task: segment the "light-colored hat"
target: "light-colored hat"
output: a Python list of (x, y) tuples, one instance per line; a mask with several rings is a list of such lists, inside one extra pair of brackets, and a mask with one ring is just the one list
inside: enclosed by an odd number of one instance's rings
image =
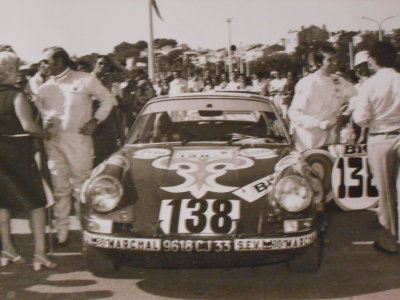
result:
[(356, 66), (365, 62), (368, 62), (368, 52), (366, 51), (360, 51), (355, 54), (354, 61), (354, 66)]

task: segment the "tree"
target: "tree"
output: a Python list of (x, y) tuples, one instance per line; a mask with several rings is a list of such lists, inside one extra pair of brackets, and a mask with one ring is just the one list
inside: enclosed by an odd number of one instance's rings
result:
[(154, 42), (154, 47), (157, 49), (159, 49), (165, 46), (167, 46), (176, 47), (178, 43), (177, 42), (176, 40), (172, 39), (166, 39), (162, 38), (164, 39), (155, 39)]
[(289, 71), (292, 71), (293, 67), (293, 62), (289, 54), (285, 53), (276, 53), (266, 56), (264, 56), (258, 59), (252, 63), (252, 68), (251, 72), (254, 73), (268, 73), (273, 70), (278, 70), (285, 73)]

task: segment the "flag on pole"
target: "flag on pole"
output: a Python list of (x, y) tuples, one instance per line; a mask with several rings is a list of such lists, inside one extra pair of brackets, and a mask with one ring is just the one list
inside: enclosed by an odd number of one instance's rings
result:
[(157, 15), (162, 21), (163, 19), (160, 14), (160, 12), (157, 5), (156, 0), (151, 0), (151, 4)]

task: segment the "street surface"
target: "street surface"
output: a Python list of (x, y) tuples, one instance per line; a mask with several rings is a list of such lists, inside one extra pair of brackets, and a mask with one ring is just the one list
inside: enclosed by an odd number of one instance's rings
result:
[[(374, 220), (374, 214), (367, 211), (343, 212), (333, 207), (330, 211), (330, 225), (328, 231), (323, 264), (317, 274), (291, 274), (283, 263), (252, 268), (163, 270), (122, 267), (116, 274), (107, 278), (95, 277), (85, 270), (80, 250), (80, 236), (78, 231), (74, 231), (71, 237), (74, 241), (64, 250), (52, 258), (60, 265), (56, 270), (42, 270), (37, 272), (31, 271), (31, 265), (11, 265), (0, 268), (0, 299), (152, 299), (329, 299), (400, 299), (400, 256), (383, 254), (372, 249), (371, 243), (378, 231), (366, 228)], [(33, 248), (31, 236), (26, 234), (20, 234), (14, 239), (23, 256), (29, 258)]]

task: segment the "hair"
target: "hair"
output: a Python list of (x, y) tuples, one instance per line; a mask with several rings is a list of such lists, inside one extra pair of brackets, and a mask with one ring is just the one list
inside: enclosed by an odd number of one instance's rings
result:
[(314, 49), (309, 53), (308, 57), (308, 61), (310, 65), (315, 65), (319, 67), (322, 65), (324, 59), (327, 54), (335, 55), (337, 53), (336, 49), (332, 46), (328, 45), (324, 45)]
[(55, 59), (60, 59), (62, 60), (64, 65), (68, 67), (71, 67), (73, 63), (72, 62), (67, 52), (62, 48), (57, 46), (52, 46), (54, 47), (49, 47), (44, 49), (43, 52), (52, 51), (52, 58)]
[(395, 66), (396, 56), (396, 52), (397, 52), (395, 48), (390, 42), (386, 41), (375, 41), (370, 47), (368, 51), (370, 57), (371, 57), (375, 59), (378, 66), (383, 67), (393, 67)]
[(372, 74), (371, 73), (368, 67), (368, 63), (366, 62), (362, 62), (364, 63), (359, 64), (353, 68), (355, 69), (357, 75), (360, 76), (368, 77)]
[(355, 84), (359, 82), (358, 78), (356, 74), (356, 71), (354, 70), (348, 70), (343, 73), (343, 75), (344, 79), (353, 84)]
[(86, 72), (90, 72), (92, 71), (92, 67), (91, 63), (83, 59), (82, 59), (75, 61), (75, 63), (77, 68), (81, 67), (81, 71), (82, 70)]
[(19, 63), (19, 59), (15, 53), (8, 51), (1, 51), (0, 54), (0, 83), (11, 83), (10, 80), (17, 72), (17, 68)]

